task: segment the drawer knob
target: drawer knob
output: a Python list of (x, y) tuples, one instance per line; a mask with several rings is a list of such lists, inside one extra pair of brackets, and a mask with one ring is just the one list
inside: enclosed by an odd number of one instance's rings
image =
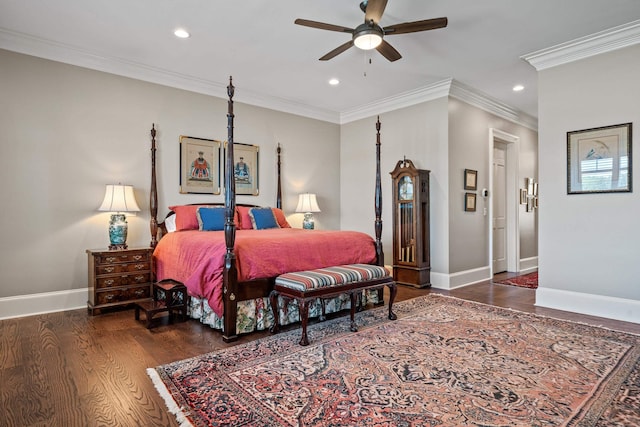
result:
[(109, 267), (105, 267), (105, 271), (108, 273), (110, 273), (114, 271), (115, 269), (115, 268), (111, 266)]
[(142, 255), (134, 255), (133, 258), (135, 261), (138, 261), (142, 259), (143, 258)]
[(110, 263), (114, 262), (118, 259), (115, 257), (107, 257), (105, 260)]
[(107, 279), (109, 280), (105, 280), (104, 284), (108, 286), (112, 285), (116, 282), (112, 279)]
[(141, 270), (145, 269), (146, 265), (144, 264), (136, 264), (135, 267), (136, 270)]

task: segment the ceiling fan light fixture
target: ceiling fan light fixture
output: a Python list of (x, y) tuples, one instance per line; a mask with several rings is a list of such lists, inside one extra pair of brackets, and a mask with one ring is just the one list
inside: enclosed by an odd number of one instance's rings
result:
[(355, 46), (363, 50), (370, 50), (374, 49), (380, 45), (382, 41), (382, 37), (379, 34), (373, 33), (369, 34), (365, 34), (359, 35), (354, 39)]
[(372, 22), (362, 24), (353, 31), (353, 42), (355, 46), (363, 50), (369, 50), (377, 48), (382, 43), (383, 31), (378, 25), (371, 21)]

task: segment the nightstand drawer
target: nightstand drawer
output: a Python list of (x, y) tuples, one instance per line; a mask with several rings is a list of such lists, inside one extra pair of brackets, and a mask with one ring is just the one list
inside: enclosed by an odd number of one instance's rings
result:
[(132, 302), (139, 302), (151, 297), (151, 286), (153, 278), (153, 267), (152, 248), (132, 248), (126, 249), (107, 250), (103, 249), (87, 250), (88, 258), (88, 312), (93, 315), (105, 308), (131, 305)]
[(104, 292), (100, 291), (96, 293), (97, 301), (97, 305), (103, 305), (122, 302), (129, 302), (135, 300), (150, 298), (151, 294), (149, 285), (132, 288), (112, 289)]
[(150, 251), (127, 251), (129, 252), (111, 253), (99, 253), (94, 255), (96, 265), (107, 264), (109, 265), (121, 263), (140, 262), (148, 262), (150, 258)]
[(150, 269), (150, 262), (136, 262), (138, 263), (114, 264), (104, 264), (96, 265), (96, 275), (104, 275), (126, 273), (131, 273), (149, 271)]
[(145, 273), (133, 274), (128, 274), (108, 276), (101, 276), (96, 278), (96, 287), (100, 289), (112, 287), (126, 286), (131, 285), (147, 283), (151, 282), (151, 275), (150, 271)]

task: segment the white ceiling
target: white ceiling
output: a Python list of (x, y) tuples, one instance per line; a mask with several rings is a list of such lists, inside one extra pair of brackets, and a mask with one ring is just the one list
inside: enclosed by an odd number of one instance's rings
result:
[[(354, 47), (325, 63), (318, 58), (348, 40), (351, 35), (293, 25), (297, 17), (354, 28), (364, 21), (358, 0), (74, 0), (0, 0), (0, 48), (218, 96), (225, 96), (229, 75), (233, 76), (237, 102), (248, 102), (264, 106), (288, 105), (288, 110), (311, 116), (335, 117), (377, 102), (417, 91), (447, 79), (453, 79), (518, 111), (537, 118), (536, 71), (521, 56), (640, 19), (640, 0), (390, 0), (380, 23), (382, 27), (398, 23), (447, 16), (450, 24), (444, 29), (385, 37), (404, 57), (391, 64), (376, 51), (364, 52)], [(189, 39), (177, 39), (172, 32), (180, 26), (192, 33)], [(342, 83), (336, 87), (328, 86), (328, 79), (339, 78)], [(525, 90), (518, 93), (511, 91), (514, 84), (524, 84)]]

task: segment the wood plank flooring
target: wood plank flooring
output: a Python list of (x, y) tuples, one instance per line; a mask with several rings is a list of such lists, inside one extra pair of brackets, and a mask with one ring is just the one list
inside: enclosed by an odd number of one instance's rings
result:
[[(0, 426), (65, 426), (178, 426), (174, 416), (168, 412), (163, 400), (156, 391), (146, 373), (147, 368), (198, 355), (266, 336), (268, 332), (253, 333), (242, 337), (235, 343), (227, 344), (222, 341), (220, 333), (193, 320), (170, 325), (165, 322), (150, 330), (146, 330), (144, 322), (135, 322), (133, 310), (114, 311), (91, 317), (84, 309), (0, 321)], [(451, 291), (430, 290), (399, 286), (397, 301), (435, 292), (488, 304), (505, 307), (640, 334), (640, 325), (604, 319), (535, 307), (535, 290), (486, 282)]]

